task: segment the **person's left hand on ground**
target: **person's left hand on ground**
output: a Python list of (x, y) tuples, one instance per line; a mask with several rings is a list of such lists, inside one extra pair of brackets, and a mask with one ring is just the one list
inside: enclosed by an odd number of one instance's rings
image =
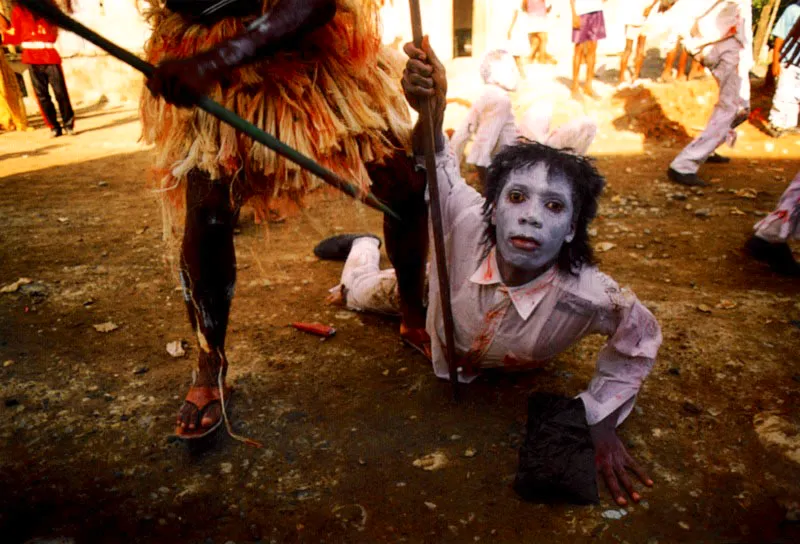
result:
[(171, 104), (181, 107), (190, 107), (195, 105), (197, 98), (206, 95), (217, 78), (206, 62), (199, 59), (185, 59), (181, 60), (168, 60), (161, 63), (156, 67), (154, 73), (147, 81), (147, 87), (153, 95), (162, 97)]
[(603, 478), (616, 503), (621, 506), (629, 504), (622, 490), (624, 489), (634, 502), (641, 500), (641, 495), (636, 491), (628, 470), (632, 471), (642, 483), (649, 487), (653, 487), (653, 482), (639, 464), (627, 451), (617, 435), (613, 421), (614, 417), (609, 417), (597, 424), (589, 427), (595, 450), (595, 460), (597, 471)]

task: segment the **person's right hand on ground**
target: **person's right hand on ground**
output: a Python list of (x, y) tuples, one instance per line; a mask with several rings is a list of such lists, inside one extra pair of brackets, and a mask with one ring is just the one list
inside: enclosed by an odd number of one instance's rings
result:
[[(437, 149), (443, 146), (442, 129), (446, 104), (447, 82), (445, 68), (439, 60), (430, 45), (427, 35), (422, 41), (422, 48), (418, 48), (412, 43), (407, 43), (404, 47), (404, 51), (409, 57), (403, 74), (402, 83), (404, 93), (409, 104), (415, 111), (420, 112), (422, 100), (429, 99), (431, 112), (434, 123), (434, 135), (437, 140)], [(415, 127), (412, 142), (415, 153), (420, 154), (424, 152), (422, 133), (419, 121)]]

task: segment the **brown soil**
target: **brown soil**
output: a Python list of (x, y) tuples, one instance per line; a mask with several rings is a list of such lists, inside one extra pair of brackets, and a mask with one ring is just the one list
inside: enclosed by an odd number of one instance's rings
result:
[[(461, 403), (451, 403), (449, 385), (436, 379), (421, 357), (400, 343), (397, 322), (325, 306), (326, 290), (338, 282), (339, 264), (315, 260), (310, 251), (319, 239), (334, 232), (381, 231), (377, 213), (335, 197), (315, 202), (302, 215), (263, 230), (246, 217), (238, 238), (239, 280), (228, 339), (232, 382), (237, 390), (230, 409), (236, 431), (264, 442), (264, 449), (250, 448), (221, 435), (203, 451), (176, 442), (170, 435), (196, 353), (173, 272), (165, 261), (157, 203), (143, 187), (150, 151), (137, 147), (134, 109), (80, 111), (79, 137), (48, 140), (44, 131), (0, 135), (0, 286), (26, 276), (36, 282), (19, 292), (0, 295), (0, 480), (0, 533), (4, 542), (22, 542), (34, 537), (72, 536), (78, 542), (488, 541), (731, 542), (799, 541), (800, 527), (785, 521), (787, 501), (798, 498), (797, 430), (800, 420), (799, 305), (800, 282), (777, 277), (740, 252), (756, 220), (772, 208), (798, 167), (800, 138), (769, 139), (747, 124), (729, 165), (708, 165), (701, 171), (715, 186), (692, 192), (667, 183), (663, 172), (680, 145), (704, 120), (711, 106), (678, 125), (698, 82), (669, 89), (657, 87), (587, 106), (593, 114), (608, 116), (593, 152), (609, 181), (594, 239), (616, 245), (600, 255), (602, 269), (633, 290), (656, 313), (665, 334), (659, 360), (621, 434), (635, 456), (649, 468), (657, 485), (619, 521), (600, 515), (614, 507), (603, 489), (603, 503), (595, 507), (545, 506), (521, 502), (510, 489), (524, 426), (526, 397), (531, 390), (578, 394), (590, 379), (601, 338), (588, 338), (539, 372), (517, 375), (493, 374), (464, 389)], [(338, 334), (326, 342), (287, 327), (291, 321), (318, 321), (336, 326)], [(441, 450), (450, 464), (428, 473), (412, 465), (415, 458)], [(164, 350), (168, 341), (189, 340), (188, 358), (175, 360)], [(103, 334), (92, 326), (111, 321), (120, 328)]]

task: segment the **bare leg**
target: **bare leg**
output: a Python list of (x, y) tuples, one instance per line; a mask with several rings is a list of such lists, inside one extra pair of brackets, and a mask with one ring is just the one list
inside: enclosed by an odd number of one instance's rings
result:
[(372, 164), (366, 166), (373, 182), (373, 192), (403, 218), (400, 222), (385, 215), (384, 222), (384, 231), (387, 253), (396, 271), (400, 298), (400, 309), (404, 329), (425, 329), (425, 310), (423, 306), (424, 284), (428, 251), (428, 211), (424, 200), (425, 174), (414, 170), (413, 159), (407, 157), (403, 151), (400, 151), (382, 165)]
[(546, 32), (541, 32), (537, 34), (540, 36), (539, 58), (541, 63), (555, 64), (556, 60), (547, 53), (548, 33)]
[(541, 44), (541, 39), (539, 33), (529, 33), (529, 40), (531, 48), (529, 58), (529, 62), (542, 62), (542, 59), (540, 58)]
[(625, 81), (625, 75), (633, 46), (633, 41), (627, 38), (625, 48), (622, 54), (621, 59), (619, 79), (619, 85), (623, 84)]
[(596, 55), (597, 45), (597, 41), (590, 41), (585, 44), (586, 48), (586, 52), (585, 56), (586, 60), (586, 81), (584, 87), (585, 93), (592, 97), (597, 97), (592, 88), (592, 84), (594, 77)]
[(639, 79), (640, 74), (645, 56), (646, 36), (642, 35), (638, 37), (634, 64), (634, 68), (633, 81)]
[(681, 52), (677, 68), (677, 79), (680, 81), (686, 81), (687, 77), (686, 70), (686, 64), (689, 57), (688, 53), (685, 48)]
[(522, 58), (519, 56), (513, 56), (520, 74), (521, 78), (525, 79), (525, 75), (524, 66), (522, 62)]
[[(190, 322), (198, 340), (199, 348), (198, 371), (195, 387), (217, 387), (219, 372), (226, 373), (227, 363), (224, 352), (225, 337), (231, 301), (233, 296), (236, 276), (233, 237), (239, 206), (232, 203), (228, 183), (224, 181), (213, 181), (205, 174), (196, 169), (189, 173), (187, 182), (186, 223), (181, 252), (180, 273)], [(186, 402), (179, 412), (177, 424), (184, 429), (209, 428), (221, 418), (221, 407), (219, 403), (212, 403), (200, 413), (193, 404)]]
[(668, 53), (666, 57), (663, 72), (662, 70), (661, 80), (665, 82), (671, 81), (673, 79), (672, 72), (672, 68), (680, 48), (680, 44), (678, 44), (673, 50)]
[(579, 77), (581, 64), (584, 62), (585, 42), (580, 44), (575, 44), (573, 59), (573, 74), (571, 90), (573, 98), (579, 97)]

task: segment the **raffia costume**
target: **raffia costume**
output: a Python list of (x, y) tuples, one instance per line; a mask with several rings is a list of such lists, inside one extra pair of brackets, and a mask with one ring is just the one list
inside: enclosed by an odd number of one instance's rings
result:
[[(329, 23), (306, 36), (291, 49), (272, 54), (255, 63), (232, 71), (226, 81), (213, 87), (210, 97), (294, 148), (366, 189), (371, 184), (364, 163), (380, 162), (400, 149), (410, 149), (410, 116), (401, 90), (402, 60), (381, 45), (377, 7), (372, 0), (337, 0), (337, 14)], [(155, 185), (176, 211), (183, 207), (187, 173), (196, 168), (216, 179), (231, 180), (231, 197), (261, 207), (281, 199), (298, 202), (321, 181), (199, 109), (179, 109), (144, 91), (140, 105), (145, 143), (156, 144)], [(147, 60), (155, 64), (167, 59), (191, 57), (227, 39), (239, 35), (257, 17), (228, 17), (208, 26), (193, 22), (156, 4), (148, 12), (154, 31), (145, 48)], [(267, 13), (279, 0), (264, 0), (260, 14)]]
[(21, 91), (18, 85), (15, 74), (8, 63), (2, 50), (0, 50), (0, 131), (7, 130), (15, 130), (22, 131), (27, 129), (28, 125), (24, 106)]

